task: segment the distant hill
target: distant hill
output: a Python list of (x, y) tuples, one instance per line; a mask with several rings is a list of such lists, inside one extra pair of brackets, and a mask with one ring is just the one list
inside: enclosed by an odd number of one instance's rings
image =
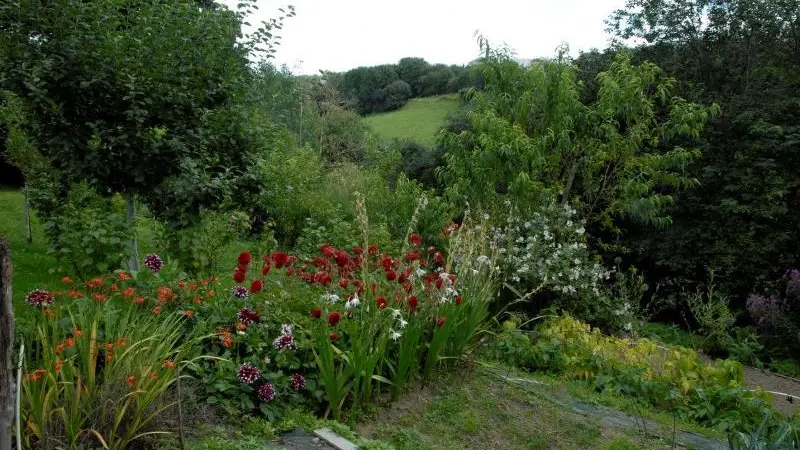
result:
[(364, 119), (379, 137), (387, 140), (396, 138), (413, 140), (420, 144), (432, 147), (436, 142), (437, 134), (443, 125), (448, 114), (457, 110), (459, 106), (459, 101), (457, 95), (445, 95), (441, 96), (410, 99), (405, 106), (398, 110), (386, 113), (377, 114), (365, 117)]

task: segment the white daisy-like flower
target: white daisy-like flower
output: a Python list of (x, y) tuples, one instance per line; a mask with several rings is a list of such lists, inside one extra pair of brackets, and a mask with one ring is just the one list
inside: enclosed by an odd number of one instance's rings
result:
[(360, 305), (360, 301), (358, 297), (356, 296), (346, 302), (345, 305), (345, 309), (352, 309), (357, 307)]
[(398, 309), (393, 308), (389, 308), (390, 312), (391, 312), (394, 319), (402, 318), (402, 314), (400, 310)]
[(426, 273), (425, 269), (417, 268), (415, 272), (415, 274), (417, 277), (421, 277), (425, 275)]
[(333, 304), (337, 303), (340, 299), (340, 297), (336, 294), (330, 293), (326, 293), (321, 296), (322, 300), (327, 301), (328, 301)]
[(402, 335), (402, 334), (394, 330), (390, 329), (390, 337), (393, 341), (397, 341)]
[(405, 320), (401, 318), (400, 318), (399, 322), (399, 326), (401, 329), (405, 328), (408, 324), (409, 323)]

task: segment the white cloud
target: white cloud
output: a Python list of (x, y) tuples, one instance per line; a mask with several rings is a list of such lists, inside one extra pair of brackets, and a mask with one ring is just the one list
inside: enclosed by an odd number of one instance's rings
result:
[[(521, 58), (552, 57), (560, 42), (568, 42), (572, 54), (595, 47), (604, 48), (607, 42), (604, 20), (614, 10), (623, 6), (624, 0), (410, 0), (391, 2), (384, 0), (258, 0), (259, 9), (249, 22), (256, 23), (278, 15), (277, 8), (293, 3), (297, 16), (287, 19), (282, 34), (282, 44), (278, 49), (276, 61), (290, 67), (295, 73), (312, 74), (321, 69), (343, 71), (357, 66), (393, 63), (405, 56), (420, 56), (432, 63), (465, 64), (479, 55), (474, 34), (477, 30), (495, 44), (507, 44)], [(238, 0), (221, 0), (225, 4), (234, 7)]]

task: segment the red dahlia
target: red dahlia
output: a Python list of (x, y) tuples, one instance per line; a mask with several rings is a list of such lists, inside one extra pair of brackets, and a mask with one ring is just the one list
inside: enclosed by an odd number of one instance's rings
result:
[(257, 293), (261, 291), (263, 288), (263, 282), (260, 280), (254, 280), (251, 285), (250, 291), (253, 293)]
[(322, 312), (320, 308), (314, 308), (311, 310), (311, 314), (314, 319), (318, 319), (322, 316), (321, 315)]
[(40, 308), (49, 305), (53, 303), (54, 299), (53, 294), (45, 290), (37, 289), (28, 293), (26, 297), (26, 303), (29, 305)]
[(411, 311), (411, 312), (415, 312), (417, 310), (418, 304), (418, 300), (416, 296), (412, 296), (408, 298), (408, 304)]
[(409, 237), (408, 241), (411, 245), (416, 246), (417, 246), (421, 245), (422, 241), (421, 237), (417, 234), (416, 233), (412, 233)]
[(376, 304), (379, 309), (383, 309), (387, 307), (387, 300), (382, 296), (381, 296), (376, 299)]
[(333, 311), (329, 313), (328, 318), (328, 322), (330, 326), (336, 326), (339, 322), (341, 318), (341, 317), (340, 313), (336, 311)]
[(289, 256), (286, 252), (277, 251), (272, 254), (272, 260), (276, 268), (281, 268), (287, 265), (289, 261)]
[(242, 271), (237, 269), (234, 273), (233, 278), (234, 281), (238, 283), (243, 283), (245, 280), (246, 276), (245, 272)]
[(240, 266), (247, 266), (251, 261), (251, 254), (247, 251), (243, 251), (245, 252), (240, 253), (237, 259), (237, 261)]
[(395, 281), (397, 278), (397, 272), (392, 269), (390, 269), (386, 271), (386, 277), (387, 281)]

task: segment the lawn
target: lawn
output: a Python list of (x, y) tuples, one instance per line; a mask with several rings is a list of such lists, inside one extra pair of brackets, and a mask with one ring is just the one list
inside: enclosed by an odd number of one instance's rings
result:
[(459, 101), (456, 95), (445, 95), (445, 96), (411, 99), (407, 105), (396, 111), (369, 116), (364, 119), (378, 136), (384, 139), (410, 139), (427, 146), (433, 146), (436, 142), (436, 137), (448, 114), (456, 111), (459, 106)]
[(44, 235), (43, 227), (38, 221), (34, 213), (32, 216), (32, 224), (33, 238), (31, 244), (26, 241), (26, 226), (24, 210), (24, 198), (19, 190), (5, 189), (0, 189), (0, 235), (8, 238), (12, 255), (13, 273), (12, 286), (14, 305), (18, 318), (25, 317), (18, 312), (23, 308), (25, 295), (33, 289), (51, 286), (61, 279), (61, 274), (50, 271), (57, 265), (55, 258), (48, 254), (49, 246)]

